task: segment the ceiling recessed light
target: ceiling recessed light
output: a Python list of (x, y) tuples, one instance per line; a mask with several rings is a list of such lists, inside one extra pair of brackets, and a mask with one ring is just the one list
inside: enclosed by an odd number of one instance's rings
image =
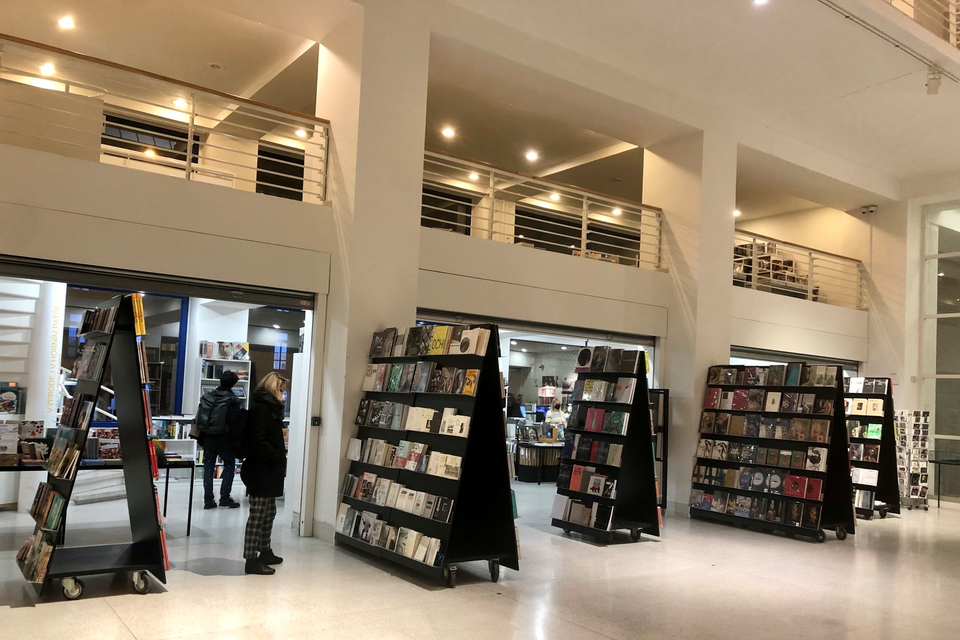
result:
[(219, 63), (213, 62), (211, 62), (207, 64), (211, 69), (218, 70), (222, 70), (223, 66)]
[(552, 192), (554, 193), (551, 193), (550, 198), (552, 201), (558, 201), (560, 198), (560, 194), (556, 192)]
[(146, 149), (144, 152), (145, 155), (149, 157), (154, 157), (156, 156), (156, 152), (152, 149)]
[(518, 343), (516, 341), (512, 341), (510, 343), (512, 346), (516, 346)]
[(525, 156), (527, 160), (532, 162), (538, 160), (539, 156), (538, 152), (534, 150), (530, 150), (526, 152)]
[(735, 217), (737, 217), (741, 216), (741, 211), (738, 209), (737, 209), (733, 211), (733, 216)]
[(576, 248), (575, 245), (570, 245), (571, 250), (572, 249), (575, 249)]
[(76, 26), (71, 16), (66, 16), (58, 19), (58, 24), (61, 28), (66, 29), (72, 29)]
[(39, 69), (41, 74), (45, 76), (53, 75), (56, 71), (56, 70), (53, 64), (48, 62), (42, 65)]
[(561, 346), (561, 350), (567, 350), (567, 347), (565, 346)]
[(280, 325), (276, 324), (274, 324), (272, 325), (274, 329), (280, 329)]
[(185, 109), (190, 105), (187, 101), (182, 98), (177, 98), (173, 100), (173, 105), (179, 109)]
[(517, 237), (521, 239), (525, 238), (524, 237), (522, 234), (517, 236)]
[(753, 4), (759, 6), (764, 5), (768, 3), (768, 0), (753, 0)]
[(521, 351), (521, 352), (525, 352), (523, 353), (527, 352), (527, 349), (526, 348), (522, 348)]
[(938, 277), (943, 277), (944, 275), (944, 273), (942, 272), (937, 273)]
[(295, 131), (295, 135), (301, 138), (306, 138), (307, 136), (307, 132), (303, 129), (298, 129)]
[(621, 209), (617, 208), (614, 208), (612, 211), (613, 215), (619, 216), (622, 212)]
[(473, 172), (469, 174), (469, 179), (472, 180), (478, 180), (479, 176), (477, 173)]
[(455, 136), (455, 130), (451, 127), (447, 126), (442, 129), (441, 132), (442, 135), (447, 138), (451, 138)]

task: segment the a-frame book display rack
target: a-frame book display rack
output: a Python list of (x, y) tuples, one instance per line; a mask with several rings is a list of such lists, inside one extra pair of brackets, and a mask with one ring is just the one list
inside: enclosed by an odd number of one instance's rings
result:
[[(135, 591), (145, 593), (149, 589), (148, 572), (164, 584), (167, 565), (165, 543), (153, 479), (157, 476), (156, 456), (148, 437), (150, 424), (145, 355), (139, 336), (145, 334), (141, 295), (133, 294), (114, 298), (85, 314), (80, 335), (86, 340), (73, 372), (77, 382), (73, 398), (65, 403), (47, 465), (48, 478), (38, 489), (31, 512), (37, 522), (33, 537), (25, 542), (16, 558), (25, 578), (36, 585), (41, 593), (52, 580), (60, 579), (65, 598), (77, 599), (85, 588), (79, 576), (132, 572)], [(132, 543), (75, 547), (62, 547), (67, 510), (108, 362), (113, 382), (127, 502)]]
[(651, 438), (655, 448), (655, 460), (657, 464), (656, 475), (658, 479), (659, 503), (661, 514), (666, 513), (668, 500), (667, 490), (668, 464), (668, 438), (670, 409), (669, 404), (669, 389), (649, 389), (650, 398), (651, 420), (654, 432)]
[(870, 519), (876, 511), (882, 519), (889, 513), (900, 513), (900, 494), (897, 470), (897, 440), (891, 380), (887, 378), (846, 378), (844, 382), (846, 397), (847, 428), (850, 445), (850, 461), (856, 513)]
[(810, 366), (796, 362), (766, 367), (720, 365), (709, 368), (690, 498), (690, 517), (723, 522), (765, 532), (779, 531), (790, 536), (805, 536), (824, 543), (826, 529), (833, 529), (841, 541), (854, 532), (855, 518), (853, 507), (841, 366)]
[(568, 421), (551, 523), (565, 532), (575, 532), (608, 542), (614, 541), (617, 530), (628, 530), (632, 540), (638, 541), (642, 533), (660, 536), (660, 525), (655, 456), (647, 380), (644, 371), (643, 351), (625, 351), (596, 347), (582, 349), (578, 355), (578, 376), (573, 395), (574, 408)]
[(499, 370), (499, 338), (497, 325), (477, 325), (420, 325), (402, 334), (391, 328), (375, 334), (363, 387), (365, 393), (356, 418), (358, 433), (349, 448), (350, 470), (343, 482), (335, 541), (448, 583), (455, 587), (458, 563), (486, 560), (492, 580), (498, 580), (501, 565), (519, 571), (519, 555), (508, 472), (502, 379)]

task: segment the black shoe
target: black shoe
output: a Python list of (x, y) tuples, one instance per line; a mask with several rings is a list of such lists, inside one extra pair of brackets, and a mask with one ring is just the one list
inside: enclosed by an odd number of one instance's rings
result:
[(217, 503), (213, 502), (208, 502), (204, 504), (204, 509), (207, 510), (212, 509), (216, 509), (217, 507)]
[(245, 574), (262, 575), (272, 575), (276, 573), (276, 570), (263, 564), (257, 559), (253, 558), (254, 559), (247, 559), (245, 563)]
[(264, 552), (260, 552), (259, 557), (259, 562), (264, 565), (275, 565), (283, 563), (283, 559), (275, 554), (272, 550), (268, 550)]
[(231, 498), (227, 498), (226, 500), (221, 500), (219, 504), (220, 507), (230, 508), (231, 509), (240, 508), (241, 504), (235, 501)]

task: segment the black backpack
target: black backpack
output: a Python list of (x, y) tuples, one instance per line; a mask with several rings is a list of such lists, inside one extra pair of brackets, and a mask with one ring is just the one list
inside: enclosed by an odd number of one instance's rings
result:
[(233, 394), (226, 395), (210, 393), (206, 393), (201, 397), (196, 417), (196, 422), (202, 433), (212, 435), (224, 435), (229, 433), (230, 429), (229, 418), (230, 406), (234, 398)]

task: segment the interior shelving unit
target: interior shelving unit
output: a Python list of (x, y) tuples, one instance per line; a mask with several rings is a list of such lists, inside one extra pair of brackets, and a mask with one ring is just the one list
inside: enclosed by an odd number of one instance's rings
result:
[[(148, 437), (151, 427), (147, 386), (140, 360), (142, 353), (139, 336), (143, 334), (141, 299), (138, 294), (115, 297), (99, 307), (100, 312), (114, 315), (104, 329), (81, 334), (85, 339), (84, 349), (102, 348), (105, 352), (102, 367), (89, 377), (80, 376), (75, 387), (73, 403), (78, 406), (88, 402), (96, 403), (109, 365), (114, 391), (118, 427), (123, 455), (123, 469), (131, 537), (131, 543), (72, 547), (62, 546), (68, 508), (75, 482), (77, 465), (59, 477), (49, 468), (46, 484), (64, 499), (63, 514), (54, 530), (44, 530), (39, 522), (34, 535), (41, 535), (51, 546), (45, 572), (34, 581), (41, 593), (53, 580), (60, 579), (65, 598), (75, 599), (81, 596), (85, 585), (78, 577), (95, 574), (132, 572), (135, 591), (145, 593), (149, 589), (148, 572), (164, 584), (167, 565), (165, 541), (154, 479), (158, 475), (155, 454)], [(90, 421), (75, 409), (61, 416), (57, 439), (68, 440), (83, 452)]]
[(663, 389), (649, 389), (650, 398), (651, 420), (654, 430), (652, 437), (656, 466), (656, 476), (658, 480), (658, 494), (659, 504), (662, 513), (666, 513), (668, 497), (667, 492), (668, 450), (669, 408), (669, 390)]
[(458, 563), (487, 560), (492, 580), (498, 580), (500, 565), (519, 571), (519, 552), (514, 523), (507, 454), (504, 444), (506, 429), (498, 360), (500, 343), (497, 325), (470, 325), (490, 331), (486, 353), (373, 357), (371, 363), (407, 364), (433, 361), (437, 366), (480, 370), (475, 395), (422, 392), (401, 393), (365, 391), (365, 399), (395, 402), (442, 411), (446, 408), (455, 408), (458, 415), (471, 416), (468, 437), (368, 426), (358, 426), (358, 438), (382, 439), (395, 446), (402, 440), (427, 445), (429, 451), (461, 456), (460, 480), (351, 460), (350, 473), (360, 475), (366, 472), (404, 485), (409, 489), (447, 498), (453, 501), (452, 513), (446, 523), (356, 498), (342, 495), (342, 501), (359, 511), (373, 512), (389, 525), (408, 528), (441, 541), (441, 566), (430, 565), (339, 532), (334, 533), (337, 544), (347, 545), (455, 586)]
[[(900, 491), (897, 464), (897, 439), (891, 381), (886, 378), (847, 378), (845, 385), (855, 384), (854, 390), (846, 394), (852, 410), (860, 400), (869, 407), (871, 399), (883, 401), (883, 410), (881, 415), (851, 412), (847, 414), (848, 434), (856, 427), (866, 431), (868, 424), (881, 424), (880, 438), (850, 435), (851, 455), (851, 474), (857, 469), (878, 471), (877, 485), (853, 482), (853, 489), (858, 492), (870, 492), (869, 500), (855, 506), (856, 513), (870, 520), (875, 512), (883, 519), (890, 513), (900, 513)], [(875, 460), (865, 460), (867, 448), (879, 445), (879, 454)], [(856, 390), (876, 388), (878, 383), (883, 393), (866, 393)], [(854, 455), (854, 448), (863, 449), (858, 457)]]
[(217, 387), (220, 383), (219, 378), (211, 378), (207, 377), (208, 365), (217, 366), (222, 366), (224, 370), (232, 370), (236, 372), (246, 372), (246, 378), (241, 378), (237, 383), (235, 387), (242, 390), (245, 407), (249, 409), (250, 395), (251, 360), (243, 360), (212, 358), (208, 358), (202, 357), (201, 362), (200, 393), (198, 397), (202, 396), (205, 392)]
[[(844, 417), (844, 398), (841, 366), (835, 365), (832, 384), (815, 386), (812, 368), (800, 363), (792, 363), (786, 367), (787, 373), (775, 380), (778, 384), (750, 384), (748, 370), (762, 370), (765, 378), (771, 368), (719, 365), (711, 368), (705, 397), (689, 513), (692, 518), (717, 521), (763, 532), (780, 532), (792, 536), (801, 536), (824, 542), (826, 538), (824, 530), (833, 529), (840, 540), (855, 532), (855, 516), (853, 508), (847, 433)], [(717, 509), (717, 492), (723, 492), (728, 501), (743, 498), (777, 502), (784, 511), (766, 518), (766, 506), (756, 515), (734, 511)], [(760, 392), (759, 408), (755, 403), (748, 409), (714, 408), (710, 398), (750, 391)], [(761, 426), (757, 434), (717, 432), (713, 424), (724, 414), (731, 423), (741, 416), (745, 425), (757, 420)], [(822, 442), (810, 435), (796, 436), (794, 419), (825, 420), (829, 422)], [(749, 451), (771, 450), (777, 452), (777, 461), (730, 460), (731, 449), (752, 447)], [(790, 473), (809, 486), (811, 479), (820, 486), (819, 496), (797, 496), (785, 492)], [(818, 508), (816, 526), (802, 525), (802, 518), (788, 518), (790, 503), (799, 504), (802, 515), (809, 506)], [(811, 410), (804, 409), (799, 401), (796, 407), (784, 407), (783, 400), (787, 394), (814, 395)], [(802, 467), (785, 464), (782, 455), (785, 451), (797, 456), (802, 453), (805, 461)], [(815, 465), (808, 465), (814, 449), (828, 449), (824, 468), (821, 460)], [(820, 402), (832, 402), (831, 413), (814, 413)], [(710, 456), (705, 454), (704, 440), (723, 443), (722, 447), (712, 447)], [(790, 434), (779, 431), (778, 420), (788, 420), (791, 426)], [(749, 480), (743, 485), (744, 469), (751, 470), (749, 477), (760, 481)], [(789, 372), (792, 366), (798, 366), (798, 378), (794, 379)], [(780, 487), (772, 486), (771, 474), (778, 475)], [(726, 473), (734, 471), (735, 483), (731, 487)], [(772, 424), (775, 431), (771, 433), (764, 426)], [(776, 406), (769, 406), (774, 397)]]
[[(619, 378), (631, 378), (636, 380), (632, 404), (573, 399), (574, 409), (567, 428), (567, 432), (623, 446), (619, 467), (578, 459), (576, 450), (570, 453), (571, 458), (561, 459), (561, 467), (578, 465), (597, 468), (598, 472), (616, 481), (615, 498), (575, 490), (562, 486), (565, 479), (569, 482), (570, 474), (561, 469), (557, 493), (585, 504), (612, 507), (609, 530), (554, 517), (551, 521), (552, 526), (563, 529), (566, 533), (575, 532), (608, 542), (614, 541), (617, 530), (628, 530), (632, 540), (638, 541), (643, 533), (659, 537), (661, 516), (658, 501), (656, 463), (651, 437), (656, 435), (651, 425), (650, 400), (642, 355), (638, 366), (639, 372), (578, 372), (578, 381), (601, 380), (616, 385)], [(629, 413), (625, 435), (585, 430), (585, 422), (589, 408)]]

